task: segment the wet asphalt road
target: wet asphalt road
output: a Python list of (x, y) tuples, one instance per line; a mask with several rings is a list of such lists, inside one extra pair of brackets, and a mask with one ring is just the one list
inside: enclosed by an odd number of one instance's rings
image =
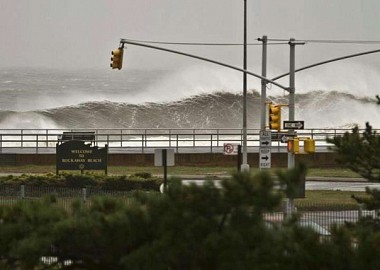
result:
[[(307, 181), (306, 184), (306, 190), (326, 190), (349, 191), (365, 191), (366, 187), (368, 187), (374, 189), (380, 189), (380, 183), (370, 183), (361, 181), (357, 182), (353, 182), (331, 181)], [(209, 180), (201, 180), (193, 179), (191, 180), (184, 180), (182, 181), (186, 184), (195, 183), (200, 185), (204, 183), (206, 181), (211, 181)], [(216, 185), (218, 186), (219, 182), (219, 180), (215, 180)]]

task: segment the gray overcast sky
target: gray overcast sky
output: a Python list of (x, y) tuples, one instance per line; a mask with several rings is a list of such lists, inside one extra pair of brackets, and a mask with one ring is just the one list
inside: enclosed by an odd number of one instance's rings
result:
[[(243, 28), (243, 0), (0, 0), (0, 30), (1, 38), (0, 67), (27, 66), (66, 68), (92, 68), (109, 69), (110, 51), (118, 46), (119, 38), (183, 42), (242, 42)], [(248, 38), (251, 43), (264, 34), (272, 38), (323, 39), (347, 39), (380, 40), (379, 22), (380, 18), (380, 0), (248, 0)], [(171, 68), (181, 65), (191, 65), (197, 61), (152, 50), (128, 46), (125, 56), (125, 66), (137, 68)], [(341, 55), (373, 49), (380, 46), (358, 45), (330, 45), (309, 44), (297, 49), (297, 66)], [(171, 47), (237, 65), (241, 65), (242, 48), (200, 47)], [(288, 66), (288, 46), (270, 46), (269, 53), (272, 65), (286, 70)], [(249, 48), (249, 62), (252, 67), (259, 67), (261, 47)], [(356, 60), (367, 65), (377, 65), (380, 54)]]

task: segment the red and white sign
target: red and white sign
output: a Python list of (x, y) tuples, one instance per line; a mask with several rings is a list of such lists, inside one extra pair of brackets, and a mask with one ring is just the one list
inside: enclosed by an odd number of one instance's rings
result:
[(227, 155), (238, 155), (238, 144), (228, 143), (224, 143), (224, 154)]

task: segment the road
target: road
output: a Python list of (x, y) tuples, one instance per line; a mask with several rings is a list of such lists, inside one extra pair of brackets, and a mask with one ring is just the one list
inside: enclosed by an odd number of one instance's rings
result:
[(374, 189), (380, 189), (380, 183), (376, 183), (356, 182), (341, 182), (321, 181), (307, 181), (306, 184), (306, 190), (329, 190), (350, 191), (365, 191), (365, 188), (368, 187)]
[[(343, 182), (323, 181), (307, 181), (306, 184), (306, 190), (328, 190), (351, 191), (365, 191), (365, 187), (380, 189), (380, 183), (376, 183), (358, 182)], [(187, 184), (194, 183), (201, 185), (202, 184), (206, 181), (211, 181), (209, 180), (199, 180), (193, 179), (191, 180), (183, 180), (183, 183)], [(220, 180), (214, 180), (217, 187), (220, 185)]]

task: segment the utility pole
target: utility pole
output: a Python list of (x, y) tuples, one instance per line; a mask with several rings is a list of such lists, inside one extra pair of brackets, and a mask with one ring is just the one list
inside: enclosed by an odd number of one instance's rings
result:
[[(298, 45), (303, 45), (306, 43), (304, 42), (296, 42), (294, 38), (289, 39), (290, 51), (290, 55), (289, 78), (289, 100), (288, 104), (289, 108), (289, 121), (294, 121), (295, 119), (295, 46)], [(294, 168), (295, 166), (295, 153), (293, 152), (288, 152), (288, 169)], [(288, 198), (287, 205), (286, 213), (290, 215), (293, 213), (294, 207), (294, 199), (292, 198)], [(293, 137), (294, 135), (294, 130), (290, 129), (288, 130), (289, 137)]]
[[(267, 81), (263, 79), (261, 81), (261, 116), (260, 129), (261, 131), (265, 130), (266, 118), (266, 89)], [(267, 73), (267, 36), (264, 36), (260, 39), (257, 40), (262, 41), (262, 77), (266, 77)]]
[[(247, 146), (247, 74), (245, 71), (243, 74), (243, 158), (242, 162), (241, 169), (242, 172), (249, 171), (249, 167), (247, 155), (248, 155)], [(247, 0), (244, 0), (244, 30), (243, 37), (244, 35), (243, 62), (243, 69), (247, 71)]]
[[(303, 45), (306, 43), (302, 41), (297, 41), (296, 42), (294, 38), (289, 39), (290, 51), (290, 57), (289, 78), (289, 105), (288, 103), (289, 109), (289, 121), (294, 121), (295, 119), (295, 46), (298, 45)], [(295, 153), (293, 152), (288, 152), (288, 167), (289, 169), (294, 167), (295, 165)], [(293, 137), (294, 135), (294, 130), (290, 129), (288, 130), (289, 137)]]
[[(289, 78), (289, 100), (288, 104), (289, 108), (289, 121), (294, 121), (295, 119), (295, 42), (294, 44), (295, 39), (291, 38), (289, 42), (290, 48), (290, 57)], [(293, 168), (295, 165), (295, 153), (291, 151), (292, 152), (288, 152), (288, 168)], [(288, 132), (289, 136), (290, 137), (294, 136), (294, 130), (290, 129)]]

